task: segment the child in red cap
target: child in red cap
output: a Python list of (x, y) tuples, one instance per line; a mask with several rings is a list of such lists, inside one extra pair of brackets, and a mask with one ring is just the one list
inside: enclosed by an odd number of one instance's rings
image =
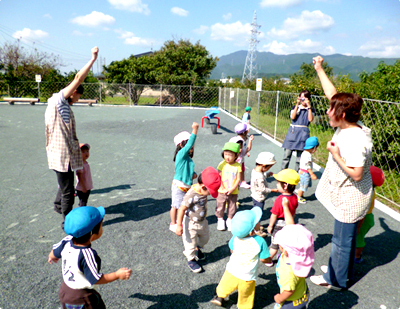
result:
[(205, 259), (205, 256), (200, 249), (208, 242), (210, 237), (209, 232), (208, 222), (206, 218), (207, 214), (207, 196), (210, 195), (215, 198), (218, 196), (218, 190), (221, 184), (221, 178), (218, 171), (212, 167), (208, 167), (198, 176), (198, 183), (193, 185), (185, 195), (182, 202), (181, 206), (178, 211), (176, 234), (182, 237), (185, 249), (183, 253), (187, 258), (189, 267), (191, 271), (196, 273), (201, 272), (202, 268), (196, 261)]

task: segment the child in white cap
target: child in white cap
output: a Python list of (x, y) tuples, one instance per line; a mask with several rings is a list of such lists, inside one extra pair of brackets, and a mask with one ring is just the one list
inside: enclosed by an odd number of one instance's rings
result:
[(112, 273), (106, 274), (100, 273), (101, 260), (96, 251), (91, 247), (91, 243), (101, 237), (103, 232), (102, 225), (106, 210), (102, 207), (83, 206), (72, 210), (66, 217), (64, 227), (65, 232), (68, 236), (63, 239), (58, 243), (53, 245), (53, 249), (49, 254), (48, 260), (49, 264), (56, 263), (62, 258), (62, 269), (63, 281), (60, 288), (59, 296), (63, 309), (105, 309), (105, 305), (100, 295), (95, 289), (94, 284), (106, 284), (119, 279), (126, 280), (130, 278), (132, 270), (127, 268), (122, 268)]
[(229, 246), (232, 253), (224, 274), (217, 287), (216, 291), (217, 295), (210, 302), (221, 307), (224, 299), (233, 292), (238, 290), (238, 302), (237, 307), (240, 309), (249, 309), (253, 308), (254, 303), (257, 269), (260, 261), (264, 263), (268, 262), (270, 256), (267, 244), (263, 237), (256, 235), (255, 230), (259, 230), (260, 222), (262, 211), (259, 207), (255, 207), (250, 210), (241, 211), (236, 213), (232, 220), (232, 224), (231, 231), (233, 236), (229, 242)]
[(176, 221), (177, 217), (177, 212), (180, 207), (184, 196), (189, 190), (194, 180), (197, 176), (194, 170), (195, 165), (192, 159), (194, 152), (194, 145), (196, 140), (199, 124), (193, 121), (192, 128), (192, 134), (186, 131), (181, 132), (174, 137), (174, 143), (176, 147), (173, 161), (175, 162), (175, 173), (171, 188), (172, 198), (170, 213), (170, 217), (171, 221), (169, 227), (170, 230), (175, 233), (177, 225)]
[[(269, 189), (267, 181), (267, 177), (271, 177), (273, 174), (272, 172), (266, 173), (276, 162), (275, 158), (273, 153), (268, 152), (260, 152), (256, 160), (256, 167), (252, 170), (251, 177), (251, 195), (253, 202), (254, 207), (260, 207), (262, 211), (264, 208), (265, 201), (269, 193), (274, 192), (278, 192), (278, 189)], [(268, 236), (267, 235), (260, 226), (260, 231), (255, 232), (260, 236), (264, 237)]]
[(282, 254), (278, 261), (276, 269), (277, 281), (280, 288), (280, 293), (274, 296), (275, 304), (275, 309), (302, 309), (306, 308), (310, 295), (305, 279), (308, 275), (314, 262), (314, 245), (312, 233), (303, 226), (299, 224), (295, 224), (289, 206), (288, 200), (284, 198), (283, 205), (285, 216), (286, 226), (276, 233), (275, 240), (279, 245)]
[(198, 176), (198, 183), (193, 185), (184, 197), (180, 208), (178, 211), (176, 235), (181, 236), (185, 248), (184, 253), (188, 261), (188, 266), (192, 272), (197, 273), (202, 271), (202, 267), (196, 262), (205, 259), (205, 254), (200, 250), (208, 243), (210, 236), (208, 222), (206, 218), (207, 214), (207, 196), (210, 195), (216, 199), (218, 195), (218, 190), (221, 184), (221, 178), (218, 171), (212, 167), (208, 167)]

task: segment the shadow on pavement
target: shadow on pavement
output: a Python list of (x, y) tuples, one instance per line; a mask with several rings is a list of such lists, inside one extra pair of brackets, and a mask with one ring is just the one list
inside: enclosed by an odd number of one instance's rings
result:
[(308, 309), (349, 309), (358, 304), (359, 296), (354, 293), (350, 291), (340, 291), (340, 292), (332, 290), (328, 290), (327, 292), (311, 300), (308, 305)]
[[(181, 294), (182, 293), (172, 294), (158, 294), (155, 291), (155, 295), (150, 295), (138, 293), (133, 294), (128, 298), (136, 298), (144, 300), (156, 303), (148, 307), (148, 309), (196, 309), (200, 308), (198, 304), (200, 302), (206, 302), (211, 301), (215, 294), (217, 284), (209, 284), (193, 291), (192, 291), (191, 295)], [(212, 306), (211, 302), (209, 306)]]
[(108, 220), (104, 222), (103, 226), (114, 224), (127, 221), (140, 221), (170, 211), (170, 205), (171, 201), (169, 198), (161, 199), (145, 198), (134, 201), (125, 202), (110, 206), (106, 208), (106, 214), (123, 214), (123, 217), (119, 217), (114, 219)]
[(95, 189), (91, 191), (91, 194), (99, 194), (108, 193), (114, 190), (120, 190), (129, 189), (136, 184), (124, 184), (122, 185), (121, 185), (110, 187), (99, 189)]

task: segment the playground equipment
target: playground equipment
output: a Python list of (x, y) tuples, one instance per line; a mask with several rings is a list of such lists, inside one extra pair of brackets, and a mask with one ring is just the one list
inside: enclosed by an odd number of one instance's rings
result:
[[(220, 118), (216, 116), (216, 115), (220, 113), (218, 107), (211, 107), (210, 109), (205, 112), (205, 116), (202, 117), (201, 124), (202, 129), (203, 127), (203, 123), (205, 119), (206, 124), (210, 124), (211, 126), (211, 132), (214, 134), (218, 133), (217, 132), (217, 128), (221, 127), (220, 126)], [(214, 118), (218, 120), (218, 125), (214, 123), (210, 123), (210, 120)]]

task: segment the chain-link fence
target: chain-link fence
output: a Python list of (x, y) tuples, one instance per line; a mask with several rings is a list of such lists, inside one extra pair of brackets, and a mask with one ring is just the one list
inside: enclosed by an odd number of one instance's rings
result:
[[(106, 104), (127, 105), (148, 105), (171, 106), (198, 106), (209, 107), (218, 105), (219, 95), (219, 89), (215, 87), (179, 86), (161, 85), (121, 84), (112, 83), (83, 83), (84, 93), (80, 99), (96, 99), (98, 103)], [(58, 92), (67, 85), (66, 83), (46, 82), (37, 83), (35, 82), (15, 82), (11, 84), (3, 84), (0, 88), (0, 97), (10, 97), (25, 98), (29, 97), (40, 98), (40, 102), (46, 102), (54, 93)]]
[[(361, 120), (367, 127), (371, 128), (374, 145), (373, 154), (373, 164), (383, 170), (386, 178), (384, 185), (376, 190), (378, 196), (386, 200), (389, 204), (400, 208), (400, 103), (387, 102), (375, 100), (364, 99), (364, 103)], [(290, 111), (295, 104), (298, 94), (275, 91), (257, 91), (228, 88), (221, 88), (220, 93), (220, 108), (225, 110), (241, 119), (247, 106), (252, 107), (251, 118), (251, 124), (279, 142), (283, 142), (291, 122)], [(313, 121), (309, 127), (312, 136), (317, 136), (321, 146), (313, 156), (317, 163), (324, 166), (328, 158), (328, 152), (325, 147), (328, 141), (330, 141), (334, 133), (334, 129), (330, 126), (326, 112), (329, 107), (329, 101), (326, 97), (312, 96), (311, 104), (315, 111)]]

